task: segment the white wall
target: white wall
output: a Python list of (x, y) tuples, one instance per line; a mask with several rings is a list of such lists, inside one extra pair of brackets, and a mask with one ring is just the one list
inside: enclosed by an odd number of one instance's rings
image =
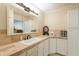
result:
[(67, 29), (67, 22), (66, 17), (67, 19), (66, 10), (60, 10), (58, 11), (48, 11), (45, 15), (45, 25), (49, 26), (49, 27), (51, 30), (56, 29), (60, 30), (63, 29)]
[(50, 26), (48, 27), (52, 30), (57, 30), (55, 29), (60, 30), (64, 30), (65, 29), (66, 31), (67, 27), (67, 11), (71, 9), (72, 9), (76, 8), (74, 9), (79, 8), (79, 4), (77, 3), (73, 4), (75, 3), (70, 3), (72, 4), (69, 4), (65, 6), (56, 8), (57, 9), (52, 9), (50, 10), (45, 13), (45, 21), (44, 19), (45, 23), (44, 24), (48, 26)]

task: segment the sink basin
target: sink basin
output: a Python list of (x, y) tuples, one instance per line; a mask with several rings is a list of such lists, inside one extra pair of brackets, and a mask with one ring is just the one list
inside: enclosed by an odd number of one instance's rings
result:
[(29, 45), (34, 43), (39, 40), (32, 38), (34, 39), (30, 39), (21, 41), (19, 42), (26, 45)]

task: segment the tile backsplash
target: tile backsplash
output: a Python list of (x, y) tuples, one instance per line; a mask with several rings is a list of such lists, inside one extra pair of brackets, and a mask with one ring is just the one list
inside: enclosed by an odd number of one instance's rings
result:
[[(0, 30), (0, 46), (3, 45), (9, 44), (15, 42), (20, 41), (20, 36), (22, 35), (7, 35), (7, 30)], [(34, 34), (31, 33), (30, 35), (33, 37), (40, 35), (37, 33), (32, 33)], [(24, 34), (21, 36), (27, 36), (28, 34)]]
[(56, 29), (54, 30), (49, 31), (52, 32), (53, 32), (53, 37), (61, 37), (61, 31), (66, 31), (68, 30), (64, 30), (60, 29), (62, 30)]
[(7, 30), (0, 30), (0, 45), (5, 45), (19, 40), (19, 36), (17, 36), (7, 35)]
[[(24, 34), (20, 35), (22, 34), (18, 35), (7, 35), (7, 30), (0, 30), (0, 46), (3, 45), (9, 44), (15, 42), (20, 41), (20, 36), (26, 37), (28, 35), (32, 35), (30, 36), (35, 37), (41, 35), (40, 33), (30, 33)], [(51, 33), (53, 31), (54, 33), (54, 37), (60, 37), (60, 32), (61, 30), (52, 30)]]

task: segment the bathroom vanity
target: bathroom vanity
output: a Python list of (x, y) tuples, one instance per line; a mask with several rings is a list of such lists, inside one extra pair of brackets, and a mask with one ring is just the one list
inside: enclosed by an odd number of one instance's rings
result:
[[(63, 55), (67, 55), (67, 45), (66, 47), (67, 43), (67, 38), (59, 39), (54, 37), (46, 36), (39, 36), (28, 40), (24, 40), (14, 43), (3, 46), (1, 47), (0, 45), (0, 55), (4, 55), (2, 56), (6, 55), (4, 56), (8, 55), (19, 56), (47, 56), (54, 53), (59, 53)], [(65, 43), (65, 44), (64, 45), (64, 43)], [(60, 45), (60, 46), (59, 47), (59, 45)]]

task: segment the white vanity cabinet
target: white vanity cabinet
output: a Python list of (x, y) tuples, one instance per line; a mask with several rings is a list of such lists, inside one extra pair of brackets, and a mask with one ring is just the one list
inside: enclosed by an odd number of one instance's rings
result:
[(49, 41), (49, 54), (54, 53), (56, 53), (56, 38), (52, 38), (52, 37), (48, 39)]
[(27, 54), (25, 49), (21, 51), (10, 56), (26, 56)]
[(38, 44), (38, 56), (43, 56), (44, 54), (44, 42), (40, 42), (42, 43)]
[(26, 49), (16, 55), (21, 56), (48, 56), (49, 48), (49, 41), (50, 40), (46, 39), (45, 40), (39, 43), (39, 44), (32, 47), (27, 50), (28, 49)]
[(38, 45), (38, 56), (48, 56), (49, 46), (49, 42), (47, 38), (46, 40), (45, 40)]
[(18, 55), (19, 56), (26, 56), (26, 54), (27, 56), (26, 51), (21, 51), (23, 52)]
[(37, 55), (38, 51), (38, 50), (37, 46), (35, 46), (33, 47), (28, 50), (27, 51), (27, 56), (37, 56), (38, 54)]
[(36, 45), (33, 49), (32, 47), (32, 52), (31, 56), (37, 56), (38, 55), (38, 51), (37, 53), (38, 49)]
[[(24, 51), (19, 54), (19, 56), (47, 56), (51, 54), (58, 53), (62, 55), (68, 55), (68, 42), (67, 38), (61, 39), (63, 38), (58, 38), (48, 37), (50, 38), (46, 38), (46, 39), (42, 41), (38, 44), (34, 46), (29, 47), (31, 48), (25, 49), (25, 53)], [(71, 50), (70, 53), (71, 55), (71, 51), (73, 51), (75, 50)], [(73, 48), (72, 45), (71, 47)], [(73, 34), (73, 33), (72, 32), (72, 34)], [(74, 39), (74, 38), (73, 37), (73, 39)], [(73, 42), (72, 41), (72, 43), (73, 43)], [(76, 46), (76, 48), (77, 48), (77, 47)], [(74, 52), (72, 52), (72, 53), (73, 53)]]
[(43, 53), (44, 51), (44, 56), (48, 56), (49, 52), (49, 40), (47, 38), (44, 42), (44, 49)]
[(67, 43), (67, 39), (57, 39), (57, 53), (59, 53), (63, 55), (67, 55), (67, 48), (68, 50)]

